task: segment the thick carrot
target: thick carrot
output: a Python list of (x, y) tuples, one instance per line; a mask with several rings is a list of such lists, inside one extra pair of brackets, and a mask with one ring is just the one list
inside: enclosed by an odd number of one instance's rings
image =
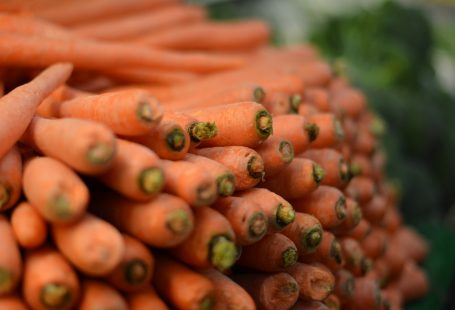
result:
[(335, 284), (335, 277), (327, 268), (320, 264), (314, 264), (310, 265), (301, 263), (298, 263), (291, 267), (286, 271), (296, 280), (300, 288), (299, 298), (307, 300), (313, 300), (320, 301), (325, 299), (333, 291)]
[(318, 301), (306, 301), (300, 300), (290, 309), (293, 310), (331, 310), (327, 305), (322, 302)]
[(36, 248), (42, 245), (46, 241), (48, 233), (47, 226), (45, 220), (37, 210), (27, 202), (23, 202), (16, 206), (11, 215), (11, 219), (10, 220), (14, 235), (19, 245), (23, 248)]
[(367, 278), (356, 278), (356, 282), (353, 296), (343, 305), (343, 309), (354, 310), (379, 310), (382, 303), (380, 290), (378, 286), (374, 281)]
[(16, 242), (12, 228), (7, 218), (0, 214), (0, 296), (13, 292), (20, 280), (22, 272), (22, 263), (17, 242)]
[(374, 180), (370, 178), (362, 176), (357, 176), (352, 179), (347, 187), (346, 186), (345, 192), (348, 197), (353, 199), (357, 201), (362, 205), (368, 203), (373, 197), (377, 190)]
[(234, 263), (238, 256), (238, 252), (234, 243), (235, 239), (235, 234), (230, 224), (225, 217), (216, 211), (208, 207), (194, 209), (195, 225), (193, 230), (189, 236), (172, 250), (172, 253), (181, 260), (190, 265), (195, 267), (202, 268), (214, 267), (218, 269), (223, 270), (230, 268)]
[(21, 297), (14, 295), (3, 295), (5, 296), (0, 296), (0, 309), (17, 310), (29, 310), (29, 307)]
[(371, 266), (371, 262), (365, 255), (361, 246), (359, 242), (352, 238), (346, 237), (340, 240), (342, 252), (346, 262), (344, 268), (351, 272), (355, 276), (362, 276), (366, 274), (369, 270)]
[(117, 196), (112, 193), (98, 193), (92, 198), (93, 206), (92, 211), (112, 223), (121, 230), (129, 234), (147, 244), (157, 247), (171, 247), (180, 243), (188, 237), (193, 227), (193, 216), (189, 206), (182, 199), (166, 194), (160, 194), (152, 200), (148, 202), (133, 202)]
[(419, 262), (423, 261), (423, 260), (427, 255), (429, 251), (429, 246), (426, 240), (421, 236), (413, 229), (409, 227), (404, 226), (397, 231), (394, 235), (394, 242), (400, 245), (405, 252), (406, 252), (407, 256)]
[[(33, 80), (28, 83), (18, 87), (10, 92), (6, 95), (0, 98), (0, 122), (2, 125), (0, 132), (0, 141), (2, 141), (0, 148), (0, 159), (6, 154), (22, 135), (31, 121), (36, 109), (42, 100), (48, 96), (53, 91), (67, 80), (72, 71), (72, 65), (66, 64), (56, 64), (46, 69)], [(3, 46), (11, 46), (6, 41)]]
[(106, 171), (112, 164), (116, 150), (115, 137), (111, 131), (103, 125), (93, 121), (69, 118), (57, 119), (49, 119), (38, 117), (34, 117), (30, 125), (20, 140), (47, 156), (53, 157), (61, 161), (77, 171), (87, 174), (98, 174)]
[(32, 308), (37, 310), (60, 309), (72, 309), (78, 300), (80, 292), (79, 280), (76, 273), (68, 262), (61, 253), (54, 249), (45, 247), (37, 250), (28, 252), (25, 257), (24, 263), (23, 294), (26, 301)]
[(235, 189), (236, 184), (236, 180), (235, 176), (227, 167), (216, 161), (203, 156), (196, 155), (192, 154), (187, 154), (184, 159), (189, 162), (193, 163), (195, 165), (199, 166), (201, 170), (206, 170), (216, 181), (218, 195), (223, 197), (232, 195)]
[(312, 263), (316, 262), (318, 263), (322, 263), (328, 267), (331, 271), (336, 271), (344, 267), (345, 261), (340, 244), (333, 234), (327, 231), (323, 231), (322, 241), (319, 247), (317, 247), (315, 251), (306, 255), (302, 257), (302, 261), (306, 263)]
[(160, 192), (164, 185), (164, 174), (161, 168), (161, 162), (156, 154), (149, 149), (141, 145), (121, 139), (117, 139), (117, 150), (112, 165), (108, 171), (97, 176), (103, 183), (125, 196), (134, 200), (145, 201), (150, 199)]
[(268, 219), (265, 213), (262, 209), (259, 204), (253, 201), (239, 197), (225, 197), (217, 200), (211, 207), (223, 214), (230, 223), (235, 234), (237, 243), (244, 245), (252, 244), (263, 238), (267, 231), (268, 227)]
[(366, 109), (366, 100), (364, 96), (360, 91), (354, 89), (347, 88), (335, 91), (332, 91), (330, 95), (330, 104), (333, 111), (338, 115), (342, 116), (346, 116), (356, 118)]
[(389, 238), (386, 232), (382, 229), (374, 227), (371, 231), (361, 242), (361, 245), (366, 256), (372, 259), (375, 259), (384, 254), (387, 248)]
[(203, 148), (194, 150), (194, 153), (198, 155), (207, 157), (222, 164), (232, 172), (236, 179), (236, 190), (243, 190), (254, 187), (256, 185), (261, 181), (264, 175), (264, 167), (263, 160), (257, 152), (249, 148), (241, 146), (226, 146), (224, 147), (219, 147)]
[(214, 285), (215, 289), (215, 294), (216, 304), (214, 308), (219, 310), (224, 309), (249, 310), (255, 310), (256, 306), (253, 300), (249, 294), (239, 285), (228, 277), (220, 272), (212, 269), (208, 269), (201, 271)]
[(279, 173), (285, 166), (290, 164), (294, 157), (294, 152), (293, 145), (288, 141), (284, 139), (277, 137), (273, 136), (264, 141), (256, 150), (262, 158), (264, 162), (264, 169), (266, 177), (271, 177)]
[(321, 167), (312, 160), (301, 158), (296, 158), (280, 172), (272, 178), (266, 180), (261, 186), (270, 190), (287, 199), (297, 199), (303, 196), (311, 193), (317, 189), (320, 183), (324, 179), (325, 172)]
[(299, 295), (299, 286), (292, 276), (286, 273), (275, 273), (273, 274), (242, 274), (234, 275), (234, 280), (244, 288), (251, 296), (254, 300), (258, 308), (258, 309), (271, 310), (285, 310), (291, 308), (296, 302)]
[(339, 144), (343, 141), (344, 137), (344, 132), (340, 122), (333, 113), (320, 113), (318, 114), (310, 115), (307, 120), (319, 129), (318, 134), (310, 146), (312, 148), (326, 148), (335, 146)]
[(203, 141), (207, 140), (212, 139), (218, 135), (218, 129), (216, 124), (212, 122), (203, 122), (199, 121), (195, 118), (185, 114), (186, 113), (165, 113), (163, 119), (163, 120), (168, 121), (173, 121), (180, 125), (184, 130), (186, 130), (191, 140), (192, 147), (196, 147)]
[(131, 292), (127, 294), (126, 298), (128, 305), (129, 310), (169, 310), (169, 309), (162, 299), (158, 296), (155, 290), (150, 286), (146, 288), (135, 292)]
[(341, 308), (341, 302), (339, 298), (334, 294), (330, 294), (327, 298), (323, 300), (323, 303), (331, 310), (340, 310)]
[(10, 150), (6, 152), (4, 156), (0, 160), (0, 211), (6, 210), (12, 207), (18, 200), (20, 196), (22, 184), (21, 185), (22, 177), (22, 163), (21, 156), (17, 148), (14, 145)]
[(343, 304), (353, 296), (355, 287), (355, 279), (353, 275), (348, 271), (344, 269), (340, 269), (342, 270), (339, 270), (334, 273), (335, 277), (335, 282), (334, 293), (339, 297), (342, 304)]
[(337, 235), (340, 234), (345, 234), (352, 231), (356, 227), (358, 226), (363, 217), (362, 210), (362, 209), (359, 204), (355, 201), (349, 198), (346, 198), (346, 217), (344, 221), (338, 226), (336, 228), (334, 231)]
[(319, 131), (318, 126), (310, 122), (305, 118), (299, 115), (280, 115), (273, 118), (273, 132), (274, 136), (282, 138), (287, 140), (293, 144), (295, 154), (298, 154), (307, 149), (314, 140), (317, 139)]
[(424, 296), (427, 292), (429, 288), (428, 280), (426, 275), (424, 271), (418, 267), (414, 261), (409, 260), (406, 262), (400, 277), (395, 282), (391, 283), (390, 287), (395, 289), (399, 291), (403, 297), (404, 301), (409, 301), (418, 299)]
[(371, 233), (372, 229), (371, 224), (365, 219), (361, 219), (357, 226), (348, 233), (349, 236), (361, 242), (362, 241)]
[(113, 288), (104, 282), (92, 280), (83, 280), (81, 296), (78, 308), (80, 310), (107, 309), (124, 310), (129, 309), (125, 299), (122, 295)]
[(292, 240), (285, 236), (279, 233), (275, 233), (266, 236), (259, 241), (251, 245), (242, 247), (241, 255), (237, 263), (240, 266), (247, 267), (254, 270), (266, 272), (274, 272), (285, 271), (285, 269), (292, 266), (297, 262), (298, 256), (298, 251)]
[(230, 146), (235, 145), (239, 146), (254, 147), (267, 138), (272, 134), (272, 117), (262, 105), (255, 102), (241, 102), (227, 105), (219, 105), (205, 108), (186, 110), (185, 113), (203, 122), (215, 123), (218, 129), (217, 135), (211, 139), (202, 142), (201, 146)]
[(270, 233), (277, 232), (282, 230), (294, 221), (295, 217), (295, 212), (291, 204), (281, 197), (273, 192), (266, 189), (260, 188), (252, 188), (252, 189), (238, 193), (238, 196), (250, 201), (258, 203), (268, 218), (268, 232)]
[(207, 170), (207, 168), (203, 169), (200, 166), (187, 161), (174, 161), (162, 160), (162, 165), (165, 176), (165, 185), (164, 190), (170, 193), (177, 195), (194, 207), (198, 207), (211, 204), (218, 198), (216, 179)]
[(306, 89), (303, 95), (303, 99), (306, 103), (307, 102), (318, 110), (322, 112), (330, 112), (331, 108), (329, 98), (329, 94), (326, 89), (318, 87), (313, 87), (315, 88), (310, 88)]
[(314, 252), (318, 248), (321, 243), (323, 236), (323, 231), (320, 222), (314, 217), (308, 214), (300, 213), (295, 213), (295, 218), (294, 222), (287, 226), (281, 233), (286, 236), (293, 241), (299, 251), (299, 255), (305, 255), (309, 253)]
[(182, 159), (188, 151), (190, 146), (190, 138), (186, 130), (185, 130), (174, 121), (161, 121), (157, 126), (153, 128), (147, 135), (134, 137), (129, 137), (129, 140), (145, 145), (155, 152), (160, 158), (172, 160), (177, 160)]
[(45, 157), (36, 157), (28, 162), (24, 169), (23, 180), (23, 187), (25, 195), (33, 207), (48, 221), (52, 223), (69, 223), (79, 219), (84, 213), (87, 207), (89, 196), (89, 190), (76, 173), (60, 162), (51, 158)]
[(363, 215), (370, 223), (377, 224), (381, 222), (387, 211), (388, 206), (385, 197), (379, 194), (377, 194), (373, 196), (373, 197), (367, 204), (363, 205), (362, 211)]
[(178, 309), (199, 310), (207, 310), (212, 309), (215, 302), (215, 288), (211, 281), (204, 276), (196, 272), (191, 270), (178, 262), (161, 254), (156, 256), (156, 270), (154, 274), (153, 281), (155, 287), (159, 294), (165, 298), (168, 302)]
[(55, 225), (51, 226), (53, 239), (60, 252), (79, 270), (89, 275), (98, 276), (106, 275), (113, 271), (116, 266), (120, 263), (125, 247), (124, 241), (121, 235), (116, 228), (107, 222), (90, 214), (86, 214), (81, 220), (71, 225)]
[(398, 231), (402, 225), (402, 221), (401, 216), (398, 211), (396, 207), (392, 206), (389, 206), (383, 218), (381, 223), (381, 227), (382, 227), (388, 231), (388, 233), (392, 234)]

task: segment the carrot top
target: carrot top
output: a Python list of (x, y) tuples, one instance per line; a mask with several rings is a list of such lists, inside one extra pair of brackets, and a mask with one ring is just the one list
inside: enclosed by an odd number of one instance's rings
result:
[(270, 113), (268, 111), (264, 110), (260, 110), (256, 115), (256, 130), (259, 136), (263, 139), (265, 139), (271, 135), (273, 131), (272, 121), (272, 117)]
[(218, 128), (214, 122), (195, 122), (188, 128), (188, 132), (190, 137), (193, 142), (198, 143), (204, 140), (207, 140), (212, 138), (216, 136), (218, 132)]
[(221, 235), (217, 235), (211, 239), (209, 247), (209, 254), (210, 260), (214, 267), (222, 271), (228, 269), (234, 264), (238, 257), (238, 251), (235, 243), (231, 241), (228, 237)]

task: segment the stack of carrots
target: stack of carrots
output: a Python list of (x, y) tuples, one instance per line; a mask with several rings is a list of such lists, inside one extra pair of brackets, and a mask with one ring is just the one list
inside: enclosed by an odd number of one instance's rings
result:
[(428, 245), (415, 231), (403, 225), (397, 205), (399, 195), (384, 174), (385, 157), (376, 139), (384, 130), (378, 118), (368, 109), (364, 94), (352, 87), (346, 77), (336, 75), (312, 47), (305, 45), (281, 48), (268, 47), (270, 29), (259, 20), (220, 22), (210, 21), (204, 9), (175, 0), (7, 1), (0, 5), (0, 309), (66, 310), (125, 309), (139, 310), (184, 309), (276, 310), (297, 309), (401, 309), (405, 302), (424, 296), (428, 288), (426, 275), (418, 265), (427, 255)]

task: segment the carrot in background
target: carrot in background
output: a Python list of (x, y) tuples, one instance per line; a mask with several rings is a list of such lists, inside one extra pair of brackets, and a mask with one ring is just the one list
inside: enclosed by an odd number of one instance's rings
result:
[(327, 268), (320, 264), (309, 264), (298, 263), (288, 268), (287, 272), (296, 280), (300, 288), (299, 295), (300, 299), (320, 301), (325, 299), (332, 292), (335, 285), (335, 277)]
[(131, 292), (126, 295), (126, 299), (130, 310), (167, 310), (169, 309), (162, 299), (158, 295), (154, 289), (150, 286), (146, 288), (135, 292)]
[(347, 300), (351, 299), (354, 293), (355, 287), (355, 279), (353, 275), (348, 271), (344, 269), (340, 269), (342, 270), (339, 270), (334, 273), (335, 277), (335, 282), (334, 293), (339, 297), (341, 304), (344, 304)]
[(333, 234), (327, 231), (323, 231), (322, 241), (319, 247), (317, 247), (315, 251), (306, 255), (302, 257), (302, 262), (309, 263), (321, 263), (327, 266), (330, 270), (335, 271), (344, 267), (345, 261), (340, 244)]
[(14, 237), (12, 228), (7, 218), (0, 214), (0, 296), (13, 292), (21, 278), (22, 270), (22, 263), (18, 245)]
[(345, 192), (348, 197), (353, 199), (357, 201), (362, 205), (370, 201), (373, 197), (377, 190), (376, 186), (373, 180), (370, 178), (362, 176), (357, 176), (352, 179), (347, 187), (346, 186)]
[(389, 270), (389, 274), (392, 278), (400, 275), (407, 259), (406, 251), (398, 244), (391, 239), (384, 254), (380, 259), (384, 260)]
[(318, 109), (313, 106), (305, 102), (302, 102), (298, 107), (297, 114), (306, 118), (308, 118), (312, 116), (312, 115), (319, 114), (320, 112)]
[(339, 235), (348, 233), (350, 232), (358, 226), (362, 219), (363, 218), (362, 209), (358, 203), (353, 200), (349, 198), (346, 198), (346, 217), (344, 221), (338, 226), (334, 230), (335, 234)]
[(384, 309), (397, 310), (402, 309), (402, 302), (403, 304), (401, 293), (397, 290), (392, 287), (387, 287), (389, 288), (383, 289), (381, 291), (382, 299), (383, 303), (383, 307)]
[(394, 235), (394, 242), (401, 246), (406, 253), (408, 257), (412, 258), (418, 262), (421, 262), (428, 254), (429, 250), (429, 246), (427, 242), (413, 229), (409, 227), (405, 226), (399, 229)]
[(363, 219), (361, 219), (358, 225), (348, 233), (348, 236), (352, 237), (357, 240), (361, 242), (362, 241), (371, 233), (372, 229), (371, 225), (367, 220)]
[(81, 218), (87, 207), (89, 196), (89, 190), (75, 172), (63, 164), (54, 159), (46, 157), (37, 157), (30, 160), (25, 167), (23, 177), (23, 189), (26, 197), (33, 207), (48, 221), (52, 223), (70, 223)]
[(401, 214), (400, 216), (399, 212), (396, 207), (392, 206), (389, 206), (381, 222), (381, 227), (382, 227), (387, 230), (388, 233), (392, 234), (398, 231), (399, 230), (402, 223)]
[(27, 306), (25, 302), (21, 297), (14, 295), (3, 295), (5, 296), (0, 296), (0, 308), (2, 309), (15, 310), (29, 310), (28, 304)]
[(289, 96), (289, 94), (280, 92), (273, 92), (271, 93), (267, 93), (262, 103), (263, 105), (274, 117), (280, 115), (284, 115), (289, 113), (293, 106), (299, 106), (300, 108), (301, 99), (300, 95), (293, 95)]
[(380, 223), (385, 215), (386, 212), (388, 207), (386, 199), (381, 195), (377, 194), (373, 196), (373, 197), (367, 204), (363, 205), (362, 210), (363, 216), (370, 222), (376, 224)]
[(366, 100), (363, 94), (359, 91), (355, 89), (349, 88), (344, 88), (336, 91), (332, 91), (330, 95), (330, 104), (333, 111), (338, 115), (351, 117), (355, 119), (366, 109)]
[(341, 121), (341, 123), (344, 135), (344, 142), (349, 144), (351, 148), (352, 142), (353, 144), (356, 139), (359, 131), (358, 123), (354, 120), (353, 119), (348, 117), (344, 117)]
[(274, 117), (273, 122), (273, 132), (274, 136), (285, 139), (292, 143), (294, 150), (295, 154), (299, 154), (308, 148), (313, 141), (317, 138), (319, 132), (319, 128), (305, 118), (299, 115), (294, 115), (290, 114), (288, 115), (281, 115)]
[(351, 272), (355, 276), (363, 276), (368, 272), (371, 267), (371, 260), (367, 259), (359, 242), (352, 238), (347, 237), (340, 239), (341, 249), (342, 247), (342, 252), (346, 262), (344, 268)]
[(310, 88), (306, 89), (303, 95), (303, 100), (312, 106), (313, 106), (318, 110), (322, 112), (329, 112), (332, 110), (331, 109), (329, 101), (329, 94), (326, 89), (318, 87), (312, 87), (314, 88)]
[(314, 252), (318, 248), (321, 243), (323, 236), (323, 231), (320, 223), (314, 216), (307, 214), (296, 212), (294, 222), (287, 226), (281, 233), (286, 236), (293, 241), (299, 251), (299, 255), (305, 255), (309, 253)]
[(362, 310), (375, 310), (373, 309), (379, 310), (382, 303), (380, 290), (376, 283), (372, 280), (365, 278), (356, 278), (356, 282), (353, 296), (343, 305), (343, 309)]
[(21, 192), (22, 184), (22, 163), (21, 156), (17, 148), (14, 145), (11, 149), (6, 152), (4, 156), (0, 158), (0, 211), (6, 210), (12, 207), (18, 200)]
[(72, 309), (78, 300), (80, 295), (80, 290), (79, 281), (76, 273), (66, 259), (58, 251), (47, 247), (26, 253), (24, 261), (24, 275), (22, 291), (25, 299), (32, 308), (37, 310), (58, 309)]
[(380, 228), (374, 227), (371, 231), (361, 242), (361, 245), (366, 256), (372, 259), (375, 259), (385, 253), (388, 244), (389, 238), (386, 232)]
[(300, 300), (290, 309), (295, 310), (330, 310), (330, 309), (327, 305), (322, 302), (318, 301), (306, 301)]
[[(66, 85), (62, 85), (57, 88), (46, 97), (39, 105), (36, 111), (36, 115), (42, 117), (49, 118), (53, 118), (58, 116), (58, 107), (63, 101), (72, 99), (79, 96), (85, 96), (91, 94), (85, 92), (78, 89), (73, 88)], [(73, 74), (73, 76), (77, 74), (77, 72)]]
[(377, 283), (380, 288), (382, 288), (387, 284), (388, 284), (390, 276), (390, 270), (388, 265), (386, 261), (381, 257), (377, 258), (379, 259), (374, 260), (374, 263), (370, 264), (372, 266), (369, 271), (365, 274), (365, 278), (367, 278), (373, 280)]
[(95, 280), (91, 280), (85, 279), (82, 283), (81, 297), (78, 308), (80, 310), (107, 309), (124, 310), (128, 310), (128, 306), (123, 296), (113, 288), (104, 282), (99, 281)]
[(340, 310), (341, 306), (341, 303), (339, 298), (334, 294), (330, 294), (323, 302), (326, 306), (328, 306), (330, 310)]
[(265, 174), (268, 178), (272, 177), (280, 172), (285, 166), (290, 164), (294, 158), (294, 154), (293, 145), (289, 141), (273, 136), (264, 141), (256, 150), (264, 161), (264, 168)]
[(355, 176), (360, 175), (368, 177), (371, 177), (373, 173), (372, 163), (370, 158), (363, 154), (357, 153), (352, 156), (350, 166), (350, 170), (352, 175)]
[(317, 114), (311, 115), (308, 118), (308, 122), (310, 122), (319, 129), (318, 134), (310, 146), (312, 148), (327, 148), (336, 146), (342, 142), (344, 138), (344, 132), (340, 122), (333, 113), (321, 113)]
[(394, 288), (400, 292), (405, 302), (418, 299), (424, 296), (427, 292), (429, 288), (429, 285), (427, 277), (424, 271), (417, 266), (416, 263), (409, 259), (405, 264), (402, 272), (398, 279), (394, 282), (390, 284), (390, 288)]
[[(20, 138), (28, 126), (32, 119), (36, 109), (43, 99), (45, 98), (68, 79), (72, 71), (72, 65), (65, 63), (53, 65), (43, 71), (30, 82), (20, 86), (11, 91), (6, 95), (0, 98), (0, 122), (2, 125), (2, 129), (0, 132), (0, 141), (2, 141), (0, 148), (0, 158), (2, 158)], [(6, 46), (10, 46), (10, 44), (5, 42)]]
[(356, 152), (364, 154), (368, 156), (369, 156), (374, 152), (377, 147), (377, 142), (375, 138), (370, 132), (363, 130), (358, 130), (353, 142), (352, 143), (352, 149)]
[(11, 215), (10, 220), (14, 235), (19, 245), (24, 248), (28, 249), (40, 247), (46, 241), (48, 234), (47, 224), (41, 214), (27, 202), (23, 202), (16, 206)]
[[(117, 68), (103, 70), (103, 73), (111, 79), (117, 82), (128, 84), (134, 83), (153, 84), (164, 86), (187, 83), (199, 77), (199, 74), (184, 71), (180, 71), (161, 69), (135, 68), (126, 68), (123, 67)], [(100, 86), (94, 84), (76, 85), (80, 88), (85, 88), (99, 90), (104, 90), (107, 88), (114, 86), (112, 82), (106, 85), (103, 85), (100, 79)], [(136, 89), (125, 86), (123, 90), (139, 90), (141, 89)], [(123, 86), (118, 86), (120, 91)]]

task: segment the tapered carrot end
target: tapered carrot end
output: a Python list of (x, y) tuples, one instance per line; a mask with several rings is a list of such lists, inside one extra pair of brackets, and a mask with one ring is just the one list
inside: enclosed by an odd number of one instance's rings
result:
[(294, 150), (293, 146), (290, 142), (283, 140), (285, 141), (281, 141), (279, 146), (279, 150), (282, 160), (284, 163), (289, 164), (294, 158)]
[(302, 101), (302, 97), (298, 94), (293, 94), (295, 95), (291, 95), (289, 98), (290, 111), (294, 113), (298, 113), (299, 107)]
[(47, 285), (41, 290), (40, 294), (40, 298), (41, 302), (45, 308), (54, 309), (64, 309), (68, 307), (68, 305), (72, 303), (72, 295), (70, 289), (66, 285), (60, 284), (51, 284)]
[(0, 267), (0, 295), (4, 293), (8, 293), (9, 292), (13, 289), (14, 283), (12, 274), (8, 271)]
[(138, 259), (130, 261), (125, 267), (124, 270), (125, 278), (128, 282), (129, 284), (134, 285), (139, 285), (143, 283), (147, 280), (150, 273), (150, 271), (147, 265), (141, 260)]
[(283, 252), (282, 257), (282, 266), (283, 268), (287, 268), (292, 266), (297, 262), (298, 258), (298, 253), (295, 247), (290, 247)]
[(0, 184), (0, 210), (9, 202), (10, 198), (10, 190), (8, 190), (7, 186), (3, 184)]
[(319, 184), (321, 183), (325, 176), (325, 171), (320, 165), (316, 164), (314, 164), (313, 167), (313, 178), (316, 183)]
[(308, 137), (310, 142), (314, 141), (318, 137), (320, 129), (318, 125), (314, 123), (307, 123), (304, 128), (307, 133)]
[(225, 270), (229, 268), (234, 264), (237, 259), (238, 255), (237, 247), (236, 247), (235, 243), (228, 239), (224, 236), (215, 236), (210, 243), (210, 250), (209, 257), (210, 261), (214, 267), (220, 270)]
[(273, 131), (272, 121), (272, 117), (268, 111), (264, 110), (260, 110), (256, 115), (256, 130), (258, 134), (261, 139), (265, 139), (271, 135)]
[(193, 224), (187, 212), (183, 210), (179, 209), (178, 209), (168, 214), (166, 221), (166, 225), (170, 231), (177, 235), (182, 235), (186, 234), (193, 229)]
[(185, 140), (185, 135), (183, 131), (179, 128), (176, 128), (170, 132), (166, 137), (166, 144), (168, 148), (172, 151), (178, 152), (182, 150), (185, 146), (186, 141)]
[(138, 106), (137, 109), (136, 114), (139, 120), (144, 123), (146, 124), (150, 124), (157, 123), (162, 119), (163, 113), (161, 109), (155, 108), (147, 101), (141, 101)]
[(142, 191), (147, 194), (153, 194), (158, 192), (163, 188), (164, 184), (164, 175), (161, 169), (159, 168), (150, 168), (141, 172), (141, 173), (139, 177), (139, 185)]
[(307, 253), (313, 252), (320, 244), (322, 240), (323, 233), (322, 228), (322, 227), (318, 225), (314, 227), (304, 232), (304, 233), (301, 237), (301, 244)]
[(266, 96), (265, 90), (261, 87), (255, 87), (253, 91), (253, 101), (260, 103), (262, 103), (264, 100)]
[(219, 195), (224, 197), (232, 195), (235, 189), (235, 177), (232, 173), (228, 172), (228, 173), (223, 174), (217, 178), (217, 187), (218, 193)]
[(265, 234), (267, 230), (268, 221), (267, 218), (263, 212), (258, 212), (254, 214), (253, 215), (248, 224), (249, 229), (248, 230), (251, 239), (256, 240), (258, 240), (262, 238)]
[(277, 209), (276, 217), (276, 221), (275, 225), (279, 227), (279, 228), (283, 228), (292, 223), (295, 219), (295, 211), (291, 205), (289, 204), (280, 204)]
[(88, 150), (86, 157), (86, 158), (89, 164), (98, 166), (99, 165), (104, 165), (108, 163), (113, 160), (115, 153), (115, 145), (111, 143), (99, 143), (94, 145)]
[(213, 138), (217, 135), (218, 131), (218, 129), (215, 123), (205, 122), (194, 122), (188, 129), (189, 134), (192, 141), (196, 143)]
[(198, 186), (196, 192), (197, 190), (197, 199), (194, 205), (197, 206), (204, 206), (212, 204), (217, 198), (218, 197), (216, 184), (212, 182), (207, 182), (209, 183), (203, 183)]

